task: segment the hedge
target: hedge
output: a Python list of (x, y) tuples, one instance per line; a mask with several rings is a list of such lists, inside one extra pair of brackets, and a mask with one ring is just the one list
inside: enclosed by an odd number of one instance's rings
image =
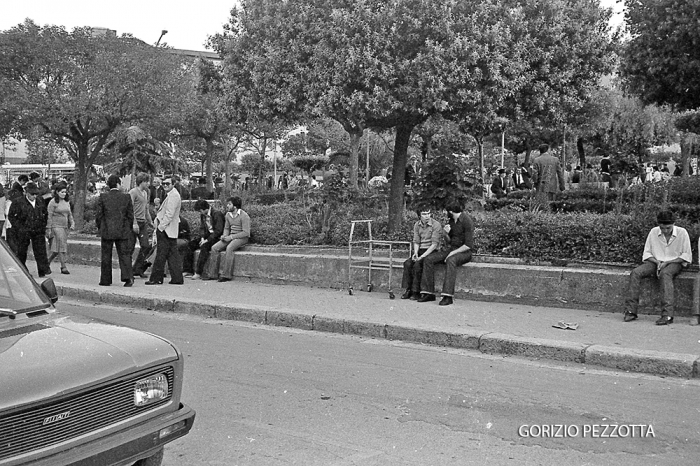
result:
[[(472, 213), (476, 223), (475, 238), (476, 253), (521, 258), (530, 261), (588, 261), (614, 263), (640, 263), (646, 236), (655, 223), (657, 206), (645, 203), (623, 213), (558, 212), (504, 209), (495, 211), (477, 211)], [(252, 220), (251, 243), (263, 245), (324, 245), (346, 248), (348, 244), (351, 220), (372, 219), (373, 240), (411, 241), (413, 225), (417, 219), (416, 213), (408, 210), (398, 231), (391, 235), (387, 233), (387, 215), (385, 202), (376, 196), (361, 200), (330, 206), (317, 197), (305, 196), (283, 203), (243, 205)], [(680, 214), (677, 224), (688, 229), (696, 258), (696, 248), (700, 227), (697, 221), (697, 205), (677, 208)], [(199, 214), (186, 207), (181, 211), (195, 233), (199, 227)], [(85, 219), (92, 218), (83, 233), (95, 233), (94, 220), (94, 202), (89, 202)], [(357, 226), (354, 239), (368, 239), (366, 226)], [(443, 213), (435, 217), (443, 224), (446, 220)], [(217, 200), (214, 208), (222, 208)]]

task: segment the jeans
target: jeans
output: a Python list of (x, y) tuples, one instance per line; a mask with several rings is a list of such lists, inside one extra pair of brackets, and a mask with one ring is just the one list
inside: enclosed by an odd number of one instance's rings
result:
[[(427, 258), (415, 261), (411, 258), (408, 258), (403, 264), (402, 288), (416, 294), (420, 292), (421, 280), (422, 279), (424, 263)], [(428, 249), (418, 249), (418, 256), (422, 255)], [(429, 257), (436, 253), (433, 251)]]
[(434, 253), (424, 259), (423, 272), (421, 283), (421, 293), (435, 294), (434, 273), (435, 275), (435, 265), (442, 262), (446, 264), (445, 274), (442, 289), (442, 296), (454, 296), (457, 268), (458, 267), (470, 261), (472, 257), (472, 253), (470, 250), (452, 255), (448, 260), (447, 257), (450, 251), (442, 251)]
[(217, 253), (225, 250), (225, 257), (220, 260), (219, 271), (219, 277), (231, 279), (233, 277), (233, 272), (235, 257), (235, 251), (239, 249), (248, 243), (248, 238), (238, 238), (228, 242), (222, 240), (218, 241), (211, 249), (212, 251)]
[[(647, 277), (656, 276), (657, 265), (651, 262), (645, 262), (633, 270), (630, 275), (628, 293), (625, 303), (625, 308), (627, 312), (637, 314), (641, 289), (641, 280)], [(674, 278), (681, 272), (683, 267), (680, 263), (671, 263), (664, 267), (658, 277), (661, 285), (662, 299), (662, 307), (661, 316), (667, 315), (673, 316), (675, 307)]]

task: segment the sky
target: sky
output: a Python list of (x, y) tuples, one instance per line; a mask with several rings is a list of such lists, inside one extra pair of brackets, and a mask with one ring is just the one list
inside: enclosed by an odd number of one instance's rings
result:
[[(39, 25), (62, 25), (69, 31), (76, 27), (88, 26), (106, 28), (116, 30), (118, 35), (129, 33), (147, 43), (153, 44), (157, 42), (162, 30), (168, 31), (161, 41), (175, 48), (191, 50), (205, 50), (205, 43), (208, 36), (222, 31), (236, 0), (123, 0), (106, 2), (95, 0), (22, 0), (15, 2), (4, 0), (5, 6), (0, 8), (0, 30), (7, 30), (29, 18)], [(622, 5), (616, 0), (601, 0), (601, 5), (617, 12), (613, 19), (614, 24), (622, 23)]]
[(76, 27), (90, 26), (116, 30), (118, 35), (129, 33), (149, 44), (156, 44), (162, 30), (168, 30), (161, 42), (178, 49), (197, 50), (206, 50), (204, 45), (208, 36), (222, 31), (230, 16), (230, 11), (236, 0), (123, 0), (106, 2), (97, 0), (22, 0), (14, 2), (10, 0), (2, 0), (0, 8), (0, 30), (6, 30), (23, 22), (28, 17), (41, 26), (48, 25), (56, 25), (63, 26), (69, 31)]

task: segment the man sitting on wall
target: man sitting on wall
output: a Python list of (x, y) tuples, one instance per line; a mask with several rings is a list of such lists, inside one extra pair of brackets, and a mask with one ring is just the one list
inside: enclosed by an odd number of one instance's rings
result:
[(630, 275), (628, 293), (625, 303), (624, 321), (629, 322), (637, 319), (637, 314), (641, 289), (641, 279), (647, 277), (656, 276), (660, 282), (663, 302), (660, 318), (656, 321), (656, 325), (666, 325), (673, 322), (675, 300), (674, 291), (674, 279), (692, 260), (691, 246), (688, 231), (675, 225), (674, 213), (667, 211), (660, 211), (657, 216), (657, 226), (651, 229), (647, 237), (642, 259), (643, 264), (635, 268)]
[[(222, 236), (225, 224), (225, 218), (222, 212), (214, 210), (206, 200), (200, 199), (195, 202), (194, 206), (194, 210), (200, 213), (200, 234), (189, 242), (189, 252), (184, 262), (183, 269), (185, 272), (185, 276), (191, 276), (192, 279), (201, 279), (203, 270), (208, 259), (212, 248), (219, 240)], [(200, 251), (196, 265), (193, 268), (194, 254), (196, 250)]]

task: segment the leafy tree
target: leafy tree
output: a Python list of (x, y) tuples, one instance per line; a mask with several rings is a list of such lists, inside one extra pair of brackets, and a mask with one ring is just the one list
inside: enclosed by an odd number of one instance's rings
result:
[(626, 3), (625, 18), (630, 38), (623, 50), (620, 73), (629, 91), (639, 96), (644, 103), (669, 104), (677, 110), (691, 110), (700, 108), (700, 30), (698, 26), (699, 6), (697, 0), (634, 0)]
[(90, 28), (78, 28), (69, 33), (62, 26), (39, 26), (29, 20), (0, 34), (0, 89), (10, 89), (0, 94), (0, 106), (6, 114), (13, 115), (12, 130), (25, 134), (38, 126), (51, 138), (65, 149), (76, 164), (75, 195), (76, 226), (82, 229), (88, 172), (119, 125), (158, 120), (167, 116), (183, 92), (180, 87), (184, 71), (176, 56), (148, 45), (127, 35), (121, 37), (93, 36)]
[(418, 209), (428, 208), (429, 209), (442, 210), (451, 202), (457, 201), (464, 205), (473, 198), (479, 186), (476, 179), (467, 175), (468, 167), (464, 159), (451, 154), (441, 154), (430, 160), (423, 170), (421, 175), (412, 186), (415, 194), (414, 203)]

